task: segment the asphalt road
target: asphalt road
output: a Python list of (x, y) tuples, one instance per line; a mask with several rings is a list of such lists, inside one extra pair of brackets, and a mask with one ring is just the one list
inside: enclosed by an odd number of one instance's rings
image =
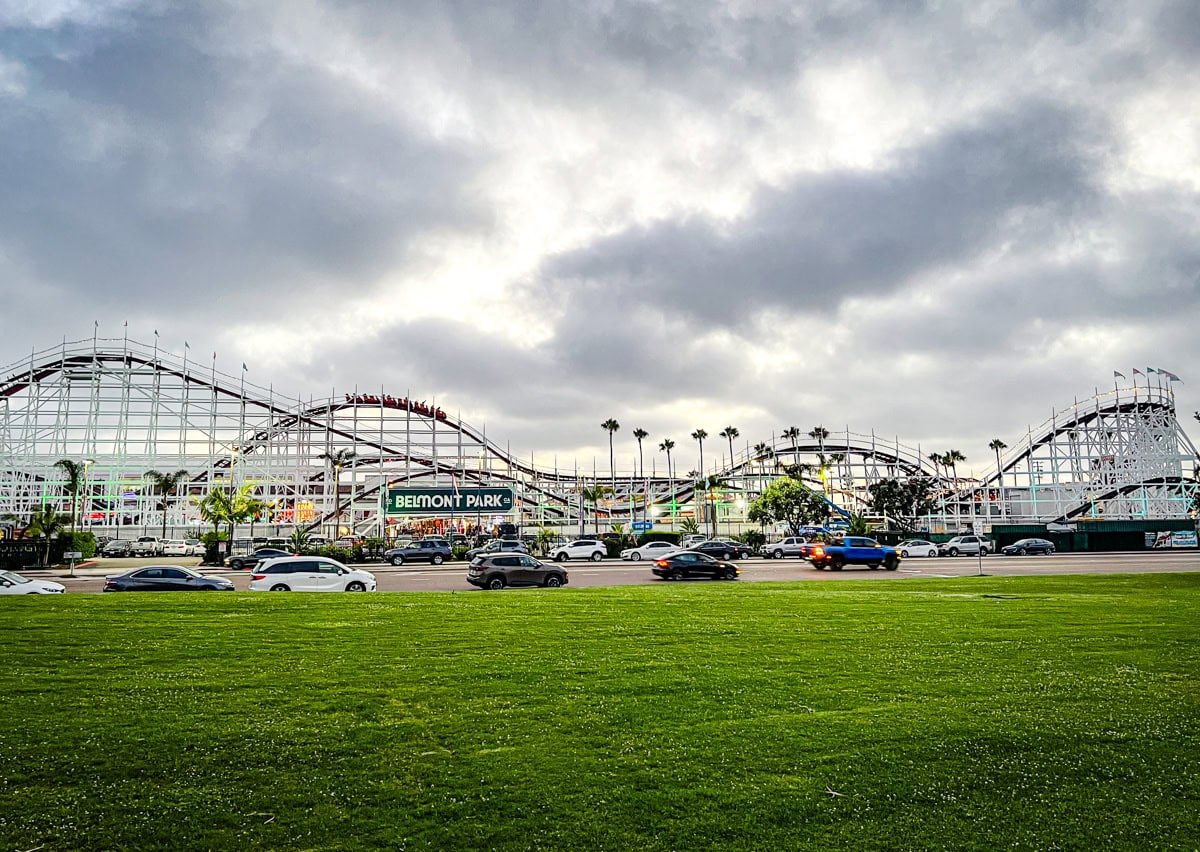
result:
[[(980, 560), (974, 557), (905, 559), (897, 571), (848, 568), (840, 572), (820, 571), (797, 559), (776, 560), (750, 559), (739, 562), (742, 582), (785, 581), (821, 581), (844, 582), (865, 579), (904, 579), (918, 577), (962, 577), (982, 573), (993, 576), (1013, 576), (1106, 573), (1200, 572), (1200, 551), (1149, 551), (1133, 553), (1069, 554), (1018, 557), (990, 556)], [(466, 564), (461, 562), (438, 566), (407, 566), (398, 568), (376, 564), (360, 566), (376, 575), (380, 591), (453, 591), (476, 590), (465, 581)], [(570, 586), (587, 587), (646, 584), (663, 582), (651, 574), (648, 562), (631, 563), (612, 560), (600, 563), (584, 562), (566, 563)], [(69, 592), (100, 592), (104, 575), (120, 573), (138, 565), (153, 564), (197, 565), (197, 558), (169, 560), (127, 559), (106, 559), (80, 569), (76, 578), (63, 577), (61, 572), (26, 572), (33, 576), (47, 577), (63, 582)], [(251, 571), (202, 571), (230, 577), (240, 591), (247, 587)]]

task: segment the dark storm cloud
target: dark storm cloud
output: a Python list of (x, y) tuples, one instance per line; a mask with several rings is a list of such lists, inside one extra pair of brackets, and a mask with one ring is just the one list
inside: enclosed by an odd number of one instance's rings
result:
[(1092, 133), (1083, 117), (1038, 103), (979, 125), (953, 131), (927, 145), (900, 154), (892, 166), (876, 171), (846, 171), (800, 177), (781, 189), (764, 189), (748, 216), (726, 224), (696, 217), (627, 231), (547, 262), (544, 287), (582, 296), (603, 292), (605, 298), (653, 303), (707, 323), (728, 323), (732, 296), (742, 316), (773, 310), (828, 310), (849, 298), (893, 293), (919, 274), (940, 266), (970, 262), (997, 242), (1017, 238), (1043, 243), (1074, 218), (1086, 214), (1096, 200), (1094, 157), (1080, 141)]
[(467, 197), (478, 165), (467, 150), (433, 141), (424, 131), (388, 122), (327, 73), (270, 56), (222, 53), (215, 20), (195, 9), (177, 16), (140, 15), (127, 29), (5, 34), (21, 45), (33, 84), (30, 96), (0, 112), (0, 179), (6, 194), (0, 209), (0, 243), (47, 285), (74, 288), (87, 298), (153, 300), (166, 289), (176, 307), (197, 310), (227, 295), (246, 309), (262, 310), (280, 298), (328, 297), (347, 284), (366, 285), (404, 259), (416, 238), (442, 227), (476, 225), (487, 218)]

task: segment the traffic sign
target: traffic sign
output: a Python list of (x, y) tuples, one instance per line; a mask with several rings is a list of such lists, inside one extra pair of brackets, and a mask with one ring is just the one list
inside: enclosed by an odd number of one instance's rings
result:
[(630, 527), (634, 530), (650, 530), (653, 526), (653, 522), (643, 521), (638, 522), (633, 522)]
[(83, 555), (82, 552), (76, 551), (70, 551), (64, 553), (64, 558), (69, 560), (74, 559), (81, 559)]

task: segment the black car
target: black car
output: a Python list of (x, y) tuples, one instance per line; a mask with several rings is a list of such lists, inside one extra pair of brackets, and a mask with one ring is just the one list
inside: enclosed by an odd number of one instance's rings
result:
[(689, 550), (676, 553), (655, 561), (651, 569), (654, 574), (666, 580), (680, 580), (692, 577), (704, 577), (712, 579), (736, 580), (740, 573), (738, 567), (731, 563), (718, 560), (694, 550)]
[(451, 548), (448, 542), (444, 540), (421, 539), (403, 546), (385, 551), (383, 557), (385, 561), (397, 566), (410, 562), (427, 562), (435, 565), (439, 565), (452, 558)]
[(136, 568), (122, 574), (105, 578), (103, 592), (139, 591), (234, 591), (234, 584), (227, 579), (219, 577), (207, 577), (189, 568), (178, 566), (161, 565)]
[(132, 551), (132, 540), (126, 540), (117, 539), (106, 542), (103, 548), (100, 552), (100, 556), (105, 557), (127, 557), (131, 555)]
[(1029, 538), (1020, 540), (1002, 548), (1001, 552), (1005, 555), (1048, 554), (1054, 553), (1056, 549), (1054, 544), (1047, 540), (1036, 538)]
[(472, 559), (467, 576), (468, 582), (480, 588), (498, 590), (508, 586), (541, 586), (555, 588), (567, 585), (568, 573), (556, 564), (546, 564), (527, 554), (516, 552), (479, 555)]
[(695, 545), (687, 550), (704, 554), (720, 560), (727, 560), (747, 557), (753, 555), (751, 548), (741, 543), (717, 540), (709, 540)]
[(225, 560), (225, 565), (235, 570), (252, 569), (260, 563), (271, 559), (294, 556), (295, 552), (272, 548), (259, 548), (249, 555), (241, 556), (232, 556)]

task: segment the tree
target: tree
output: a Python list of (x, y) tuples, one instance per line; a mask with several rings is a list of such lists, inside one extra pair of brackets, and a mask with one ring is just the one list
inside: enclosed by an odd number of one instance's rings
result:
[(919, 516), (930, 513), (933, 507), (932, 482), (928, 477), (912, 477), (906, 481), (897, 479), (882, 479), (868, 486), (868, 504), (872, 512), (893, 521), (901, 528), (907, 531), (913, 531), (917, 528)]
[(587, 502), (592, 503), (593, 510), (594, 526), (597, 535), (599, 535), (598, 506), (600, 501), (611, 491), (607, 486), (597, 484), (590, 488), (585, 487), (582, 492), (583, 499)]
[[(639, 477), (642, 481), (642, 487), (644, 488), (645, 479), (644, 468), (643, 439), (649, 437), (649, 433), (643, 429), (638, 427), (633, 430), (633, 435), (637, 441), (639, 453)], [(643, 502), (643, 520), (645, 519), (646, 507), (644, 499)]]
[(676, 504), (676, 498), (671, 455), (671, 451), (675, 446), (675, 442), (669, 438), (665, 438), (659, 445), (659, 449), (666, 452), (667, 456), (668, 470), (668, 476), (671, 494), (671, 512), (672, 524), (674, 524)]
[(69, 459), (60, 459), (53, 464), (63, 471), (66, 481), (64, 488), (71, 497), (71, 504), (70, 525), (73, 532), (75, 528), (78, 515), (77, 510), (78, 495), (82, 488), (86, 470), (85, 464)]
[(807, 435), (818, 442), (819, 475), (822, 483), (822, 488), (824, 491), (826, 484), (826, 475), (827, 463), (824, 452), (824, 442), (829, 436), (830, 432), (821, 425), (816, 425)]
[(713, 474), (701, 480), (701, 484), (704, 493), (706, 509), (706, 514), (710, 514), (707, 507), (711, 507), (711, 514), (713, 530), (712, 534), (714, 538), (718, 531), (716, 521), (716, 494), (718, 490), (728, 486), (728, 482), (718, 474)]
[(759, 498), (752, 503), (746, 517), (753, 523), (786, 523), (791, 535), (799, 535), (802, 528), (827, 518), (829, 511), (828, 503), (819, 495), (793, 478), (784, 478), (771, 483)]
[(162, 527), (161, 538), (166, 539), (166, 532), (168, 505), (168, 497), (177, 494), (180, 486), (189, 476), (188, 471), (181, 469), (173, 473), (165, 474), (155, 470), (146, 471), (144, 478), (148, 481), (150, 493), (161, 497), (162, 519)]
[(692, 438), (697, 441), (699, 445), (700, 463), (699, 469), (701, 477), (704, 469), (703, 454), (703, 440), (709, 436), (705, 429), (696, 429), (691, 435)]
[(792, 441), (792, 445), (793, 462), (798, 458), (798, 440), (801, 434), (800, 428), (794, 425), (786, 428), (782, 432), (782, 438)]
[(755, 460), (759, 462), (760, 469), (759, 488), (760, 493), (765, 488), (766, 470), (766, 461), (774, 456), (774, 451), (766, 442), (759, 442), (754, 446), (753, 451)]
[(864, 536), (870, 534), (870, 527), (865, 517), (858, 514), (851, 514), (847, 530), (847, 534), (857, 536)]
[(319, 458), (329, 461), (334, 469), (335, 476), (334, 499), (335, 505), (334, 509), (335, 527), (333, 539), (337, 538), (340, 534), (340, 518), (341, 512), (340, 489), (340, 474), (343, 466), (348, 464), (356, 457), (353, 449), (343, 448), (335, 451), (320, 454)]
[(996, 458), (998, 478), (998, 484), (1000, 492), (1001, 508), (1001, 512), (1003, 516), (1005, 506), (1003, 493), (1004, 489), (1003, 473), (1000, 456), (1001, 451), (1007, 448), (1007, 444), (997, 437), (992, 440), (987, 446), (995, 452)]
[(303, 551), (308, 545), (309, 536), (307, 531), (297, 526), (293, 531), (289, 538), (289, 542), (294, 550), (298, 553)]
[(611, 485), (612, 493), (615, 499), (616, 492), (615, 461), (613, 445), (614, 433), (620, 429), (620, 423), (614, 418), (610, 418), (601, 424), (601, 428), (608, 432), (610, 448), (610, 465)]
[(49, 503), (43, 503), (41, 509), (33, 514), (24, 531), (25, 536), (44, 538), (44, 551), (42, 565), (49, 566), (51, 539), (59, 535), (71, 520), (67, 515), (60, 513)]
[(740, 434), (739, 430), (733, 426), (728, 426), (718, 434), (720, 437), (724, 437), (728, 440), (730, 452), (730, 470), (733, 471), (734, 462), (733, 439), (738, 437)]

